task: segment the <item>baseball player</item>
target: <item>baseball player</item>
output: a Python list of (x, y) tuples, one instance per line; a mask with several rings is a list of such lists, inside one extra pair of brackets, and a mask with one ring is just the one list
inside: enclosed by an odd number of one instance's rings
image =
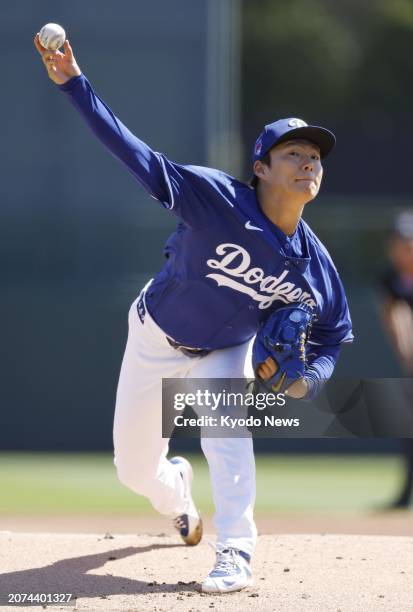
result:
[[(68, 40), (63, 51), (45, 51), (36, 35), (35, 43), (50, 77), (100, 141), (121, 160), (146, 191), (177, 218), (178, 226), (165, 245), (165, 264), (134, 301), (129, 312), (129, 333), (118, 386), (114, 422), (114, 459), (120, 481), (136, 493), (146, 496), (158, 512), (171, 516), (185, 543), (195, 545), (201, 540), (202, 522), (191, 495), (192, 466), (180, 456), (167, 460), (168, 443), (161, 435), (161, 378), (242, 378), (248, 366), (248, 348), (258, 329), (271, 313), (289, 304), (306, 303), (318, 316), (312, 330), (311, 358), (308, 362), (305, 376), (298, 378), (286, 391), (295, 398), (312, 398), (334, 369), (342, 343), (352, 341), (351, 322), (343, 286), (328, 252), (301, 217), (304, 206), (318, 195), (323, 173), (322, 160), (332, 149), (336, 139), (330, 131), (295, 118), (282, 119), (266, 126), (255, 144), (253, 156), (254, 178), (250, 186), (216, 169), (174, 163), (134, 136), (103, 102), (79, 68)], [(221, 593), (239, 590), (252, 584), (251, 559), (258, 536), (252, 513), (255, 500), (255, 464), (251, 437), (235, 438), (201, 438), (201, 445), (209, 466), (215, 508), (214, 523), (217, 530), (215, 566), (201, 585), (204, 592)], [(271, 377), (278, 365), (270, 356), (256, 371), (261, 378)]]
[[(407, 378), (399, 382), (403, 389), (406, 403), (411, 407), (413, 395), (412, 383), (413, 369), (413, 211), (406, 210), (396, 216), (387, 246), (387, 253), (390, 260), (391, 266), (381, 280), (382, 298), (382, 322), (397, 356), (400, 364)], [(399, 493), (389, 506), (389, 509), (408, 508), (412, 498), (413, 486), (413, 439), (407, 437), (402, 441), (405, 466), (403, 482)]]

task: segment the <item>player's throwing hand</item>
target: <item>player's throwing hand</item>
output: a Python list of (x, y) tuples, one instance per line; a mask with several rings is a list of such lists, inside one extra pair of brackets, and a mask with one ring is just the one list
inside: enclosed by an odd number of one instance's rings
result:
[(60, 85), (64, 84), (72, 78), (81, 74), (81, 72), (74, 57), (72, 49), (68, 40), (66, 40), (63, 47), (64, 52), (57, 50), (54, 51), (46, 49), (41, 45), (39, 38), (39, 33), (37, 33), (34, 39), (35, 46), (41, 56), (49, 77), (55, 84)]

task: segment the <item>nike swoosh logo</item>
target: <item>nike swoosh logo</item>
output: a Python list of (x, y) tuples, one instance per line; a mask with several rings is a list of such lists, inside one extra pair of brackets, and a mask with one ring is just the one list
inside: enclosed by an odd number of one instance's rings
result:
[(245, 228), (249, 230), (263, 231), (263, 229), (252, 225), (250, 221), (247, 221), (245, 224)]

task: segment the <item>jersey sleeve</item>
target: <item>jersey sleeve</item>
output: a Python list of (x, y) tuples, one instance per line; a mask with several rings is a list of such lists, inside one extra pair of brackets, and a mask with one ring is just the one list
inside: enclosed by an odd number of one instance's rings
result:
[(331, 268), (330, 281), (329, 303), (320, 317), (313, 325), (309, 344), (327, 346), (333, 346), (353, 342), (354, 338), (352, 330), (352, 323), (348, 305), (343, 285), (339, 276), (335, 268)]
[(213, 200), (207, 192), (217, 188), (213, 183), (221, 184), (221, 189), (225, 181), (220, 179), (219, 170), (212, 179), (213, 170), (181, 165), (172, 162), (164, 155), (154, 151), (127, 128), (96, 93), (85, 76), (82, 74), (57, 87), (68, 96), (69, 100), (98, 139), (115, 157), (125, 164), (128, 169), (150, 195), (159, 201), (166, 208), (174, 212), (189, 225), (201, 226), (211, 221), (211, 204)]
[(325, 384), (331, 377), (338, 360), (341, 348), (341, 345), (334, 345), (328, 346), (324, 345), (316, 346), (313, 345), (309, 350), (308, 357), (308, 365), (306, 369), (305, 376), (308, 386), (308, 391), (306, 395), (303, 399), (308, 400), (314, 399), (322, 389)]

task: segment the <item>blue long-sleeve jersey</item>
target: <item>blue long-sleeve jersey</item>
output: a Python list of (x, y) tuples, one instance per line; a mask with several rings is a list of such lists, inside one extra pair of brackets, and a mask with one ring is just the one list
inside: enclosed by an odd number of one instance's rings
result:
[(179, 217), (178, 227), (165, 244), (166, 262), (149, 287), (146, 298), (147, 307), (151, 315), (167, 335), (186, 346), (213, 350), (240, 344), (254, 336), (263, 321), (277, 308), (296, 302), (304, 302), (313, 307), (317, 317), (312, 329), (310, 372), (314, 388), (318, 380), (329, 378), (334, 368), (341, 343), (353, 341), (350, 316), (344, 290), (337, 271), (326, 249), (302, 218), (293, 236), (287, 236), (262, 213), (254, 189), (224, 172), (209, 168), (174, 163), (162, 154), (154, 151), (130, 132), (93, 90), (83, 73), (60, 86), (100, 141), (119, 159), (123, 162), (145, 189), (165, 207)]

